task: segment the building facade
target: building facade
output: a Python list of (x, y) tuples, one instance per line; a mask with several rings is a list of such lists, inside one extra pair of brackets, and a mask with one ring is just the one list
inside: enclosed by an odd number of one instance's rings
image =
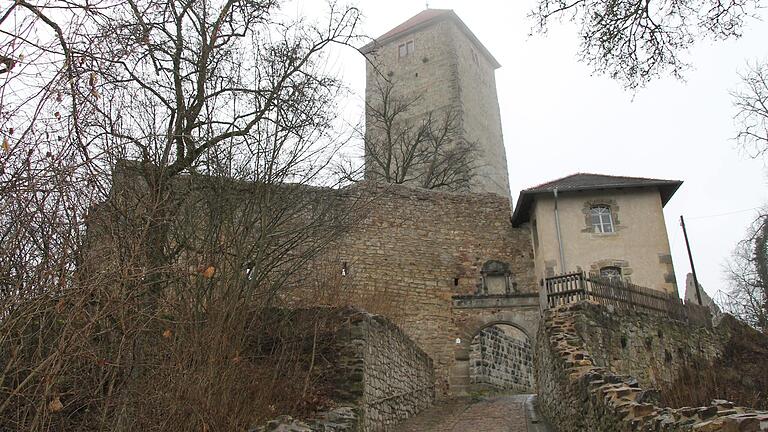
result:
[(531, 231), (537, 279), (582, 270), (591, 276), (619, 280), (672, 293), (678, 293), (663, 211), (663, 207), (681, 185), (681, 181), (588, 174), (575, 174), (521, 191), (513, 217), (514, 226), (527, 226)]

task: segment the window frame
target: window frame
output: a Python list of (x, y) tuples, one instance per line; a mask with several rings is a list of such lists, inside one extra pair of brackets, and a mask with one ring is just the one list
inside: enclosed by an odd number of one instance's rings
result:
[(414, 40), (410, 40), (398, 45), (398, 58), (400, 59), (405, 58), (411, 55), (415, 52), (415, 44)]
[[(594, 205), (590, 207), (590, 222), (594, 233), (603, 234), (611, 234), (616, 232), (611, 206), (605, 205)], [(607, 226), (608, 230), (605, 230)]]
[[(600, 279), (607, 280), (611, 282), (624, 282), (624, 277), (623, 272), (621, 267), (613, 266), (604, 266), (599, 269), (599, 275)], [(606, 275), (605, 272), (612, 272), (614, 275)]]

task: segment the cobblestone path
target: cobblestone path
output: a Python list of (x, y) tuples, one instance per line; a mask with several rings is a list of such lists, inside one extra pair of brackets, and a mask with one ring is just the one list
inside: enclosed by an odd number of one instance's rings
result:
[(542, 432), (549, 431), (542, 425), (532, 425), (527, 420), (525, 403), (529, 395), (500, 395), (478, 398), (461, 398), (444, 401), (399, 425), (397, 432)]

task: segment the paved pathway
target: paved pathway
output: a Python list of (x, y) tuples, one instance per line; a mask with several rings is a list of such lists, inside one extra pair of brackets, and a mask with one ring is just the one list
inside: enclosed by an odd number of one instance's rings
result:
[(526, 413), (530, 404), (525, 404), (531, 395), (498, 395), (476, 398), (461, 398), (444, 401), (399, 425), (396, 432), (551, 432), (544, 424), (531, 422), (529, 418), (537, 416)]

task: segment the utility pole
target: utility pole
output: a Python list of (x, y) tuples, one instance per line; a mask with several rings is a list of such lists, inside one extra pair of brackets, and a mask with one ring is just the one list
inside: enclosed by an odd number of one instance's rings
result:
[(680, 217), (680, 221), (684, 236), (688, 254), (690, 264), (694, 281), (697, 300), (699, 305), (703, 305), (699, 285), (692, 255), (690, 245), (688, 238), (685, 223), (682, 214)]

